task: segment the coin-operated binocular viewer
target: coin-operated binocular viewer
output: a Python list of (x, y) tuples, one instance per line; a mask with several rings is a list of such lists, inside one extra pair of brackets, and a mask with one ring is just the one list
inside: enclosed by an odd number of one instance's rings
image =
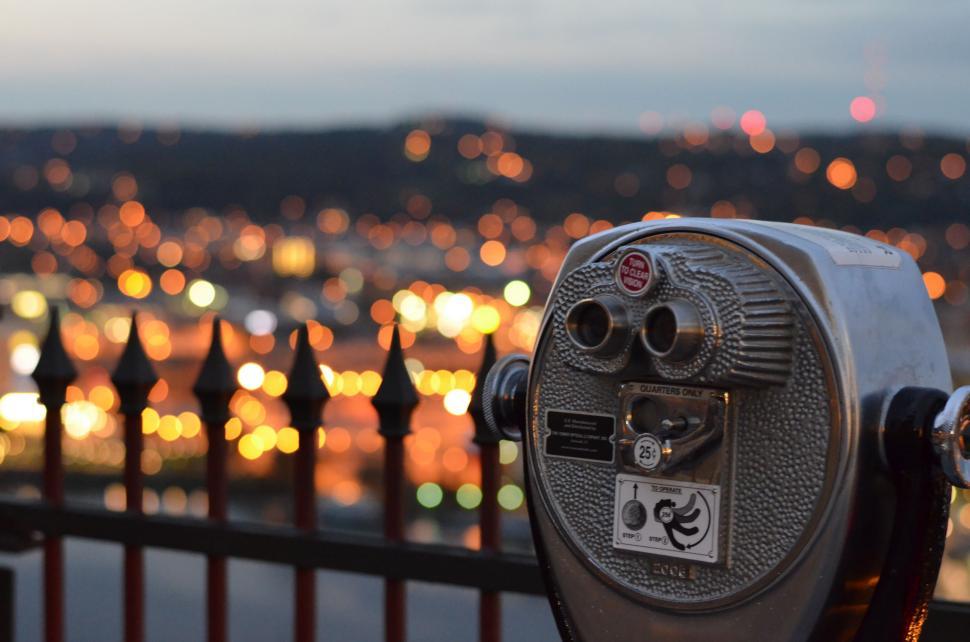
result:
[(888, 245), (845, 233), (787, 224), (679, 220), (623, 226), (585, 239), (570, 250), (550, 296), (533, 358), (506, 356), (488, 373), (482, 403), (492, 428), (525, 442), (527, 487), (535, 543), (560, 631), (565, 640), (620, 641), (917, 640), (941, 563), (952, 485), (970, 486), (970, 388), (953, 393), (942, 333), (917, 267), (907, 255)]

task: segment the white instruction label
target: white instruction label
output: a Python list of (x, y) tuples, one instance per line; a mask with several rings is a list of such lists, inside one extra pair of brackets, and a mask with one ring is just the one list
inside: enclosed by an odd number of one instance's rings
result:
[(621, 474), (616, 476), (613, 548), (710, 563), (718, 562), (718, 518), (721, 492), (718, 486)]

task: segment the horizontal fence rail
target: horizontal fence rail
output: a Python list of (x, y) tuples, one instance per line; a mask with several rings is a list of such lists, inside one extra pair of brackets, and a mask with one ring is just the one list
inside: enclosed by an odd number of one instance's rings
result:
[(323, 531), (309, 532), (293, 527), (238, 523), (224, 525), (198, 519), (161, 516), (139, 516), (106, 510), (75, 507), (60, 508), (29, 500), (0, 499), (0, 520), (28, 537), (32, 531), (56, 537), (74, 537), (114, 542), (128, 546), (157, 548), (209, 555), (357, 573), (394, 579), (405, 579), (475, 588), (495, 592), (511, 592), (537, 595), (544, 594), (543, 583), (534, 557), (524, 554), (478, 551), (450, 546), (388, 541), (381, 537), (358, 534), (348, 535)]

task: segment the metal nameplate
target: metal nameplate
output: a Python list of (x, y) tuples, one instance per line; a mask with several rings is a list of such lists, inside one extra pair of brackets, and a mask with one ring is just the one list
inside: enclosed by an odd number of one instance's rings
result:
[(549, 409), (545, 417), (545, 452), (547, 456), (561, 457), (603, 463), (612, 463), (614, 459), (614, 448), (613, 439), (615, 431), (616, 418), (612, 415)]

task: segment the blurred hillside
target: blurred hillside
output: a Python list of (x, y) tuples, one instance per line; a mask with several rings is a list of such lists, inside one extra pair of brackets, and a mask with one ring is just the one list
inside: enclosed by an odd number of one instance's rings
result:
[[(558, 222), (571, 211), (613, 221), (638, 219), (652, 209), (707, 216), (720, 203), (722, 215), (784, 220), (805, 217), (860, 228), (942, 224), (965, 217), (970, 203), (970, 182), (950, 179), (964, 174), (968, 140), (927, 135), (914, 131), (838, 135), (762, 131), (753, 135), (698, 125), (652, 138), (577, 137), (506, 131), (477, 122), (432, 120), (379, 129), (354, 129), (313, 132), (212, 132), (103, 128), (0, 130), (0, 202), (5, 210), (29, 213), (51, 206), (66, 212), (79, 201), (101, 202), (110, 196), (112, 178), (121, 170), (138, 177), (139, 197), (162, 225), (170, 214), (198, 206), (218, 211), (241, 205), (254, 221), (265, 222), (278, 218), (285, 197), (299, 195), (307, 208), (341, 207), (353, 214), (373, 212), (383, 219), (408, 210), (412, 196), (422, 195), (431, 201), (420, 214), (441, 214), (455, 221), (470, 220), (490, 210), (498, 199), (510, 198), (540, 223)], [(849, 160), (852, 171), (834, 185), (826, 168), (837, 157)], [(64, 159), (71, 183), (64, 182), (58, 157)], [(940, 165), (949, 153), (951, 167)], [(416, 131), (428, 136), (408, 139)]]

